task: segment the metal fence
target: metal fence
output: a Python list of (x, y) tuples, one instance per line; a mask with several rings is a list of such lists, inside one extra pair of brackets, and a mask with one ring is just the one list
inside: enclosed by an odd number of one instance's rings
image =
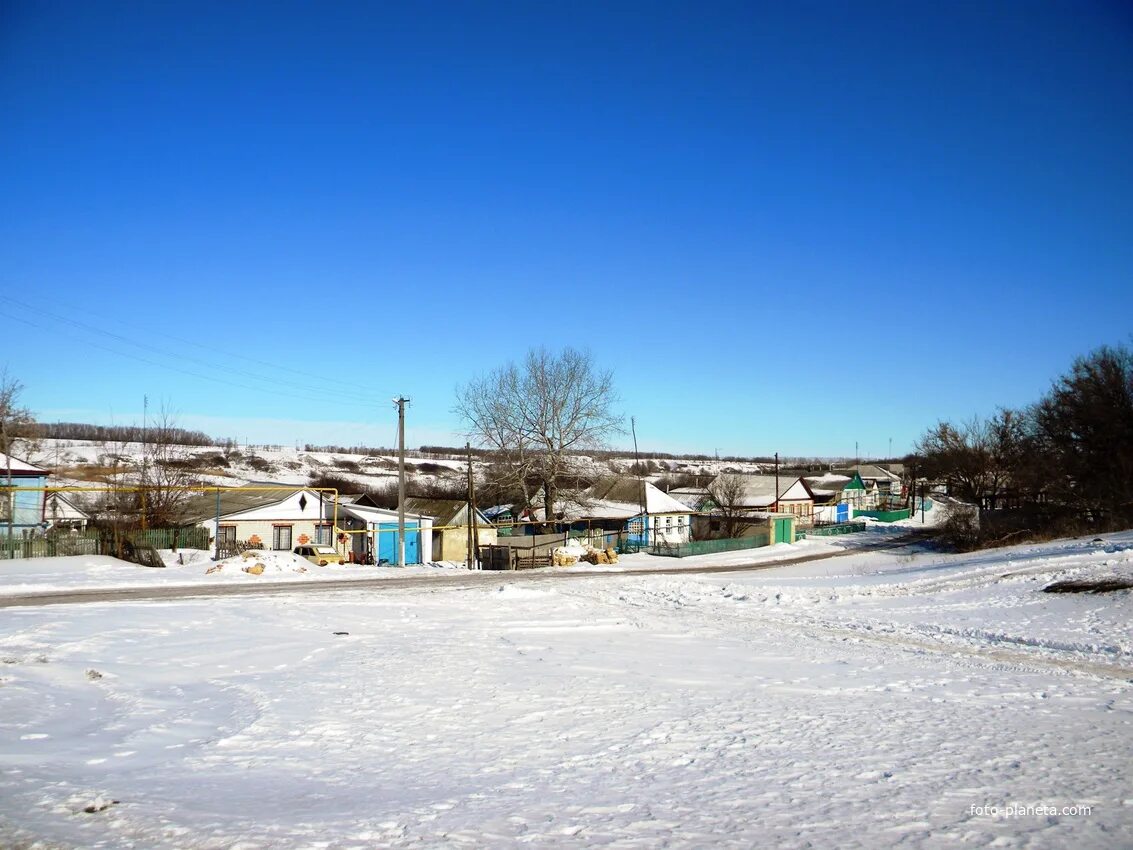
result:
[(182, 548), (208, 550), (210, 535), (209, 529), (200, 527), (189, 528), (164, 528), (140, 530), (133, 530), (122, 533), (121, 537), (128, 539), (137, 547), (150, 547), (158, 549), (178, 549)]
[(712, 554), (765, 547), (770, 545), (770, 536), (766, 534), (757, 534), (749, 537), (687, 542), (681, 543), (656, 543), (650, 550), (651, 554), (662, 556), (682, 558), (695, 555)]
[(75, 535), (66, 534), (55, 537), (6, 537), (0, 537), (0, 560), (66, 556), (71, 555), (98, 555), (100, 550), (100, 542), (98, 534), (87, 534)]
[(0, 536), (0, 560), (85, 555), (120, 555), (122, 542), (128, 541), (134, 549), (198, 549), (207, 550), (209, 546), (209, 529), (195, 528), (133, 530), (120, 532), (117, 538), (110, 532), (86, 531), (75, 534), (70, 533), (30, 536)]
[(857, 510), (854, 511), (854, 517), (869, 517), (882, 522), (891, 522), (908, 519), (911, 513), (908, 508), (898, 510), (867, 510), (869, 511)]
[(815, 537), (832, 536), (860, 532), (866, 530), (866, 524), (862, 522), (848, 522), (828, 525), (817, 525), (805, 530), (805, 537)]

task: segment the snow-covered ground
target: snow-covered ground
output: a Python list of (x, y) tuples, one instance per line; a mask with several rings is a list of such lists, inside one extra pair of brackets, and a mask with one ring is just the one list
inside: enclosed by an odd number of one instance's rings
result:
[[(237, 486), (266, 481), (294, 486), (307, 485), (311, 476), (328, 474), (357, 483), (359, 489), (387, 486), (397, 480), (397, 455), (363, 455), (350, 452), (308, 451), (287, 446), (244, 446), (228, 449), (217, 446), (179, 446), (173, 452), (180, 457), (201, 459), (201, 465), (193, 473), (204, 484)], [(53, 486), (98, 487), (98, 472), (116, 459), (135, 471), (141, 468), (143, 445), (137, 442), (120, 443), (86, 440), (44, 439), (28, 461), (54, 472), (51, 482)], [(657, 472), (653, 477), (674, 472), (703, 476), (705, 482), (723, 471), (759, 473), (763, 469), (758, 463), (714, 460), (690, 461), (664, 459), (653, 462)], [(412, 479), (423, 481), (458, 478), (462, 482), (467, 467), (464, 459), (411, 452), (406, 464)], [(625, 471), (636, 461), (631, 457), (597, 459), (577, 456), (578, 471), (585, 475), (602, 475), (614, 470)], [(481, 460), (473, 462), (478, 471), (487, 468)]]
[[(607, 576), (532, 582), (513, 574), (481, 574), (459, 587), (436, 584), (307, 596), (301, 594), (0, 609), (0, 846), (48, 848), (364, 848), (394, 846), (825, 847), (1133, 847), (1133, 625), (1133, 593), (1047, 595), (1040, 590), (1059, 577), (1133, 576), (1133, 533), (962, 555), (874, 551), (745, 573)], [(34, 562), (0, 563), (0, 581), (54, 588), (128, 585), (121, 569), (169, 583), (190, 566), (151, 571), (90, 558), (91, 566), (34, 567)], [(790, 556), (854, 544), (843, 539), (782, 547)], [(209, 581), (262, 581), (237, 569), (209, 574)], [(633, 555), (624, 566), (662, 561)]]

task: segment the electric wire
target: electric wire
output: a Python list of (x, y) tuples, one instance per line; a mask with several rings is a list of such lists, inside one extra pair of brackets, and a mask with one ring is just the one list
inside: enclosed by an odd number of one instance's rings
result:
[[(269, 379), (265, 375), (220, 366), (212, 362), (188, 357), (181, 352), (170, 353), (161, 351), (158, 347), (141, 343), (135, 339), (123, 336), (41, 307), (35, 306), (6, 295), (0, 295), (0, 300), (6, 301), (27, 310), (74, 326), (162, 356), (174, 356), (180, 359), (189, 359), (212, 368), (226, 368), (230, 371), (240, 371), (244, 374), (259, 379)], [(347, 388), (356, 388), (355, 384), (340, 379), (328, 377), (251, 357), (232, 351), (229, 356), (235, 357), (273, 369), (299, 374), (317, 381), (335, 383)], [(195, 341), (167, 334), (169, 340), (207, 350), (212, 353), (213, 349), (208, 345)]]
[[(205, 374), (122, 351), (94, 341), (84, 340), (83, 344), (117, 356), (202, 380), (252, 392), (305, 401), (318, 401), (323, 403), (356, 408), (369, 409), (376, 407), (376, 402), (360, 399), (352, 395), (337, 394), (330, 390), (298, 385), (298, 393), (280, 389), (276, 378), (235, 370), (239, 374), (249, 375), (269, 383), (269, 388), (234, 381), (212, 374)], [(51, 330), (50, 326), (0, 308), (0, 316), (43, 330)], [(183, 358), (224, 372), (226, 367), (192, 358)], [(164, 353), (146, 346), (138, 345), (144, 350), (154, 351), (157, 356), (172, 357), (177, 355)], [(352, 389), (357, 390), (357, 384), (350, 384)], [(120, 339), (116, 334), (105, 334)]]

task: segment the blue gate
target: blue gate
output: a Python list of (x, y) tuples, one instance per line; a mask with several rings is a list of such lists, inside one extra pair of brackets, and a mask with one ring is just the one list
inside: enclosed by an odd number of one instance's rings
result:
[[(396, 565), (398, 561), (397, 533), (398, 523), (381, 523), (377, 528), (378, 544), (378, 561)], [(419, 545), (420, 531), (418, 522), (405, 521), (405, 561), (406, 565), (420, 563), (420, 549)]]

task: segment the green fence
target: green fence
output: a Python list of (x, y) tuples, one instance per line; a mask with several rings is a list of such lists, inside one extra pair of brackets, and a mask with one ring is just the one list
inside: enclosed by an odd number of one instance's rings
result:
[(90, 532), (78, 535), (67, 534), (50, 537), (36, 536), (38, 537), (6, 536), (0, 537), (0, 559), (16, 559), (78, 555), (99, 555), (99, 534)]
[(854, 510), (854, 517), (869, 517), (884, 522), (893, 522), (909, 518), (910, 514), (909, 508), (897, 510), (872, 510), (868, 511)]
[(860, 532), (866, 530), (866, 524), (859, 522), (847, 522), (831, 525), (821, 525), (812, 527), (806, 530), (806, 537), (815, 537), (832, 536)]
[[(116, 554), (115, 539), (111, 532), (88, 530), (78, 534), (64, 533), (41, 536), (12, 536), (0, 535), (0, 559), (17, 559), (81, 555)], [(136, 548), (148, 548), (163, 549), (182, 548), (207, 550), (209, 546), (209, 530), (204, 528), (195, 527), (179, 529), (155, 529), (122, 531), (119, 536), (119, 541), (128, 541)]]
[(121, 534), (123, 538), (128, 539), (137, 547), (150, 547), (158, 549), (179, 549), (183, 548), (207, 550), (209, 546), (210, 531), (206, 528), (196, 527), (174, 529), (164, 528), (126, 531)]
[(710, 554), (766, 547), (770, 544), (769, 534), (757, 534), (750, 537), (686, 542), (677, 544), (661, 543), (654, 544), (650, 551), (655, 555), (680, 558), (697, 555)]

